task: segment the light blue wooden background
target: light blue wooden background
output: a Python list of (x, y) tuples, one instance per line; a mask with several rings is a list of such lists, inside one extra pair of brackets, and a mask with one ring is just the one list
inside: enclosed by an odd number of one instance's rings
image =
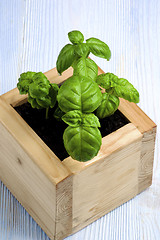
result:
[[(93, 36), (99, 38), (109, 44), (112, 54), (110, 62), (94, 57), (93, 58), (103, 70), (113, 72), (120, 77), (124, 77), (134, 84), (140, 93), (141, 99), (139, 105), (159, 126), (160, 118), (160, 0), (47, 0), (0, 0), (0, 94), (4, 93), (16, 86), (17, 80), (20, 73), (28, 70), (39, 71), (43, 72), (55, 67), (56, 59), (61, 48), (68, 42), (67, 33), (74, 29), (81, 30), (84, 34), (86, 39)], [(160, 240), (160, 162), (159, 149), (160, 131), (158, 127), (155, 156), (153, 181), (153, 185), (148, 189), (130, 201), (100, 219), (74, 235), (67, 238), (69, 240)], [(0, 240), (44, 240), (48, 239), (41, 229), (15, 199), (0, 181)]]

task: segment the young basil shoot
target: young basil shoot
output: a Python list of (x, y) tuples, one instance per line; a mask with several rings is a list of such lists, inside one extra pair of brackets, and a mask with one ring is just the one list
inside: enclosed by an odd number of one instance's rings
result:
[[(123, 98), (129, 101), (137, 103), (139, 102), (139, 93), (128, 80), (118, 77), (111, 73), (102, 74), (98, 76), (98, 67), (94, 61), (88, 58), (90, 53), (109, 61), (111, 57), (111, 52), (107, 44), (96, 38), (89, 38), (84, 43), (84, 35), (79, 31), (75, 30), (68, 33), (68, 36), (71, 43), (64, 46), (60, 52), (56, 63), (56, 67), (59, 74), (61, 74), (72, 65), (73, 69), (73, 76), (67, 79), (59, 89), (57, 85), (49, 82), (45, 75), (41, 73), (29, 72), (21, 74), (17, 86), (21, 94), (28, 94), (28, 100), (33, 108), (46, 108), (46, 118), (48, 118), (48, 109), (55, 106), (56, 101), (58, 101), (58, 106), (54, 113), (54, 116), (58, 121), (62, 119), (68, 126), (65, 130), (63, 136), (64, 145), (67, 151), (72, 158), (83, 162), (90, 160), (97, 155), (101, 146), (102, 140), (101, 134), (99, 130), (100, 125), (99, 118), (104, 118), (113, 114), (117, 110), (120, 101), (119, 98)], [(102, 94), (100, 87), (104, 89)]]
[[(98, 67), (94, 61), (88, 58), (90, 52), (96, 56), (103, 58), (109, 61), (111, 57), (111, 52), (107, 44), (96, 38), (89, 38), (84, 43), (84, 35), (79, 31), (73, 31), (68, 33), (68, 36), (71, 43), (64, 46), (59, 54), (56, 65), (58, 73), (60, 74), (72, 65), (73, 69), (73, 76), (67, 79), (63, 85), (61, 86), (57, 97), (59, 108), (65, 113), (61, 119), (69, 125), (66, 129), (63, 136), (64, 144), (67, 151), (71, 156), (73, 158), (80, 161), (88, 161), (98, 154), (101, 144), (101, 135), (99, 131), (100, 124), (98, 118), (104, 118), (114, 113), (117, 109), (119, 105), (119, 97), (126, 99), (133, 102), (139, 102), (139, 92), (125, 79), (119, 78), (111, 73), (102, 74), (98, 76)], [(102, 95), (99, 86), (104, 88), (105, 92)], [(96, 112), (97, 118), (93, 112)]]
[(59, 88), (57, 84), (51, 83), (49, 81), (45, 75), (43, 73), (39, 72), (38, 73), (32, 72), (29, 71), (21, 74), (19, 80), (18, 78), (18, 82), (17, 86), (19, 90), (20, 94), (28, 94), (28, 101), (34, 109), (35, 108), (40, 109), (45, 108), (46, 110), (46, 119), (48, 118), (48, 114), (49, 108), (53, 108), (55, 105)]
[(139, 94), (137, 90), (134, 87), (128, 80), (123, 78), (119, 78), (115, 75), (112, 73), (105, 73), (107, 74), (102, 74), (97, 77), (96, 81), (98, 85), (105, 89), (105, 92), (103, 93), (103, 97), (101, 105), (98, 108), (96, 112), (96, 113), (99, 118), (103, 118), (107, 117), (111, 115), (118, 109), (119, 103), (119, 97), (122, 98), (123, 98), (131, 102), (138, 103), (139, 101)]

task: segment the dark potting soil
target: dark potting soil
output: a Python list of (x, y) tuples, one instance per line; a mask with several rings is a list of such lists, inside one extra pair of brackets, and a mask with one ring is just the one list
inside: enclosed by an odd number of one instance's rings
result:
[[(37, 134), (45, 143), (57, 156), (60, 160), (62, 160), (69, 156), (64, 147), (63, 142), (63, 133), (65, 129), (68, 126), (62, 121), (57, 121), (53, 116), (53, 114), (55, 110), (55, 108), (49, 110), (49, 118), (45, 120), (45, 109), (33, 109), (29, 103), (25, 103), (20, 106), (14, 107), (14, 108), (27, 123)], [(102, 136), (103, 137), (113, 132), (127, 124), (129, 121), (118, 109), (112, 116), (102, 119), (100, 119), (101, 128), (100, 129)]]

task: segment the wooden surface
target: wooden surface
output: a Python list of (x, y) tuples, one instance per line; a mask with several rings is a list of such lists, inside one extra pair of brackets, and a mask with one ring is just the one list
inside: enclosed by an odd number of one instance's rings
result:
[[(40, 71), (44, 72), (54, 67), (57, 55), (63, 45), (67, 43), (67, 33), (73, 29), (78, 29), (82, 31), (87, 39), (92, 36), (98, 37), (108, 43), (112, 52), (112, 57), (110, 62), (91, 56), (104, 71), (108, 71), (116, 73), (120, 77), (125, 77), (135, 85), (139, 91), (141, 100), (139, 105), (147, 114), (152, 119), (159, 125), (160, 119), (159, 109), (160, 105), (160, 70), (159, 66), (160, 58), (160, 24), (160, 2), (157, 0), (146, 1), (130, 0), (94, 0), (94, 5), (92, 0), (80, 1), (67, 0), (63, 1), (37, 0), (33, 1), (29, 0), (5, 0), (1, 0), (0, 5), (0, 89), (2, 94), (16, 86), (17, 79), (20, 73), (27, 70)], [(160, 187), (159, 139), (160, 133), (158, 128), (157, 133), (156, 148), (154, 166), (153, 185), (148, 189), (130, 201), (123, 205), (74, 235), (67, 238), (69, 239), (100, 240), (160, 240)], [(1, 183), (0, 188), (0, 239), (5, 240), (43, 240), (48, 238), (21, 206)]]
[(141, 149), (142, 135), (132, 123), (127, 124), (127, 125), (102, 139), (102, 146), (97, 156), (87, 163), (74, 162), (70, 157), (64, 160), (64, 164), (74, 173), (73, 178), (73, 208), (72, 212), (73, 216), (73, 232), (75, 232), (86, 226), (107, 213), (138, 194), (138, 171), (141, 154)]

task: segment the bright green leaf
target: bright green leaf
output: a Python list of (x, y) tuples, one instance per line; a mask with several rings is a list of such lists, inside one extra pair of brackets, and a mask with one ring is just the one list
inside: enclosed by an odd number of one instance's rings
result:
[(48, 94), (47, 96), (39, 98), (36, 98), (36, 100), (38, 104), (39, 105), (43, 108), (47, 108), (51, 106), (51, 98)]
[(64, 116), (63, 114), (62, 120), (70, 126), (75, 127), (81, 126), (82, 125), (88, 127), (86, 126), (91, 127), (100, 127), (100, 123), (98, 118), (92, 113), (84, 114), (80, 111), (78, 110), (68, 111)]
[(88, 57), (89, 53), (90, 53), (89, 46), (85, 43), (80, 43), (82, 44), (78, 44), (74, 46), (75, 51), (79, 58), (80, 57)]
[(43, 107), (40, 106), (37, 102), (35, 98), (32, 98), (28, 93), (28, 102), (31, 104), (32, 108), (42, 109)]
[(95, 80), (98, 74), (98, 67), (94, 61), (90, 59), (86, 58), (85, 58), (81, 57), (83, 58), (78, 59), (75, 65), (73, 74), (80, 75), (88, 77), (93, 80)]
[(111, 73), (103, 73), (105, 74), (101, 74), (97, 76), (96, 81), (98, 85), (105, 89), (106, 89), (106, 90), (111, 88), (111, 80), (114, 78), (118, 78), (118, 77)]
[(82, 33), (79, 31), (75, 30), (68, 33), (69, 40), (71, 41), (71, 43), (75, 44), (82, 43), (84, 41), (84, 37)]
[(94, 127), (88, 127), (84, 126), (74, 127), (68, 126), (64, 132), (63, 138), (64, 142), (64, 145), (67, 151), (72, 158), (77, 160), (80, 161), (84, 162), (89, 160), (96, 156), (100, 148), (102, 141), (101, 133), (100, 132), (98, 128)]
[(107, 59), (109, 61), (111, 57), (111, 52), (107, 44), (100, 40), (96, 38), (90, 38), (86, 40), (86, 42), (88, 45), (91, 52), (96, 56)]
[(74, 47), (73, 45), (69, 44), (68, 44), (64, 46), (60, 52), (57, 60), (56, 65), (57, 70), (60, 74), (71, 66), (76, 56), (75, 54)]
[(62, 111), (66, 112), (74, 110), (79, 110), (84, 113), (89, 113), (94, 111), (100, 105), (102, 98), (102, 94), (98, 86), (95, 82), (88, 78), (81, 76), (79, 76), (75, 75), (66, 80), (62, 86), (60, 88), (57, 98), (60, 107)]
[(119, 103), (119, 98), (113, 95), (111, 95), (107, 93), (103, 93), (102, 103), (101, 104), (96, 111), (96, 116), (97, 114), (98, 118), (103, 118), (107, 117), (111, 115), (118, 109)]
[(138, 103), (139, 101), (139, 93), (134, 87), (127, 79), (122, 78), (116, 79), (116, 78), (112, 80), (111, 87), (115, 88), (114, 89), (114, 94), (115, 96), (123, 98), (131, 102)]
[(88, 114), (82, 114), (82, 125), (88, 127), (86, 126), (91, 127), (100, 127), (100, 123), (98, 117), (93, 114), (94, 113), (90, 113)]
[(78, 110), (75, 110), (67, 112), (64, 116), (63, 114), (62, 120), (70, 126), (75, 127), (80, 126), (82, 122), (82, 112)]
[(32, 98), (35, 98), (44, 97), (49, 94), (50, 85), (49, 84), (45, 84), (45, 83), (40, 81), (38, 82), (34, 82), (30, 84), (29, 89), (29, 93)]
[(21, 74), (19, 79), (18, 80), (17, 87), (19, 90), (20, 94), (27, 94), (29, 89), (29, 85), (33, 82), (33, 77), (35, 74), (35, 72), (28, 71), (28, 72), (23, 73)]

